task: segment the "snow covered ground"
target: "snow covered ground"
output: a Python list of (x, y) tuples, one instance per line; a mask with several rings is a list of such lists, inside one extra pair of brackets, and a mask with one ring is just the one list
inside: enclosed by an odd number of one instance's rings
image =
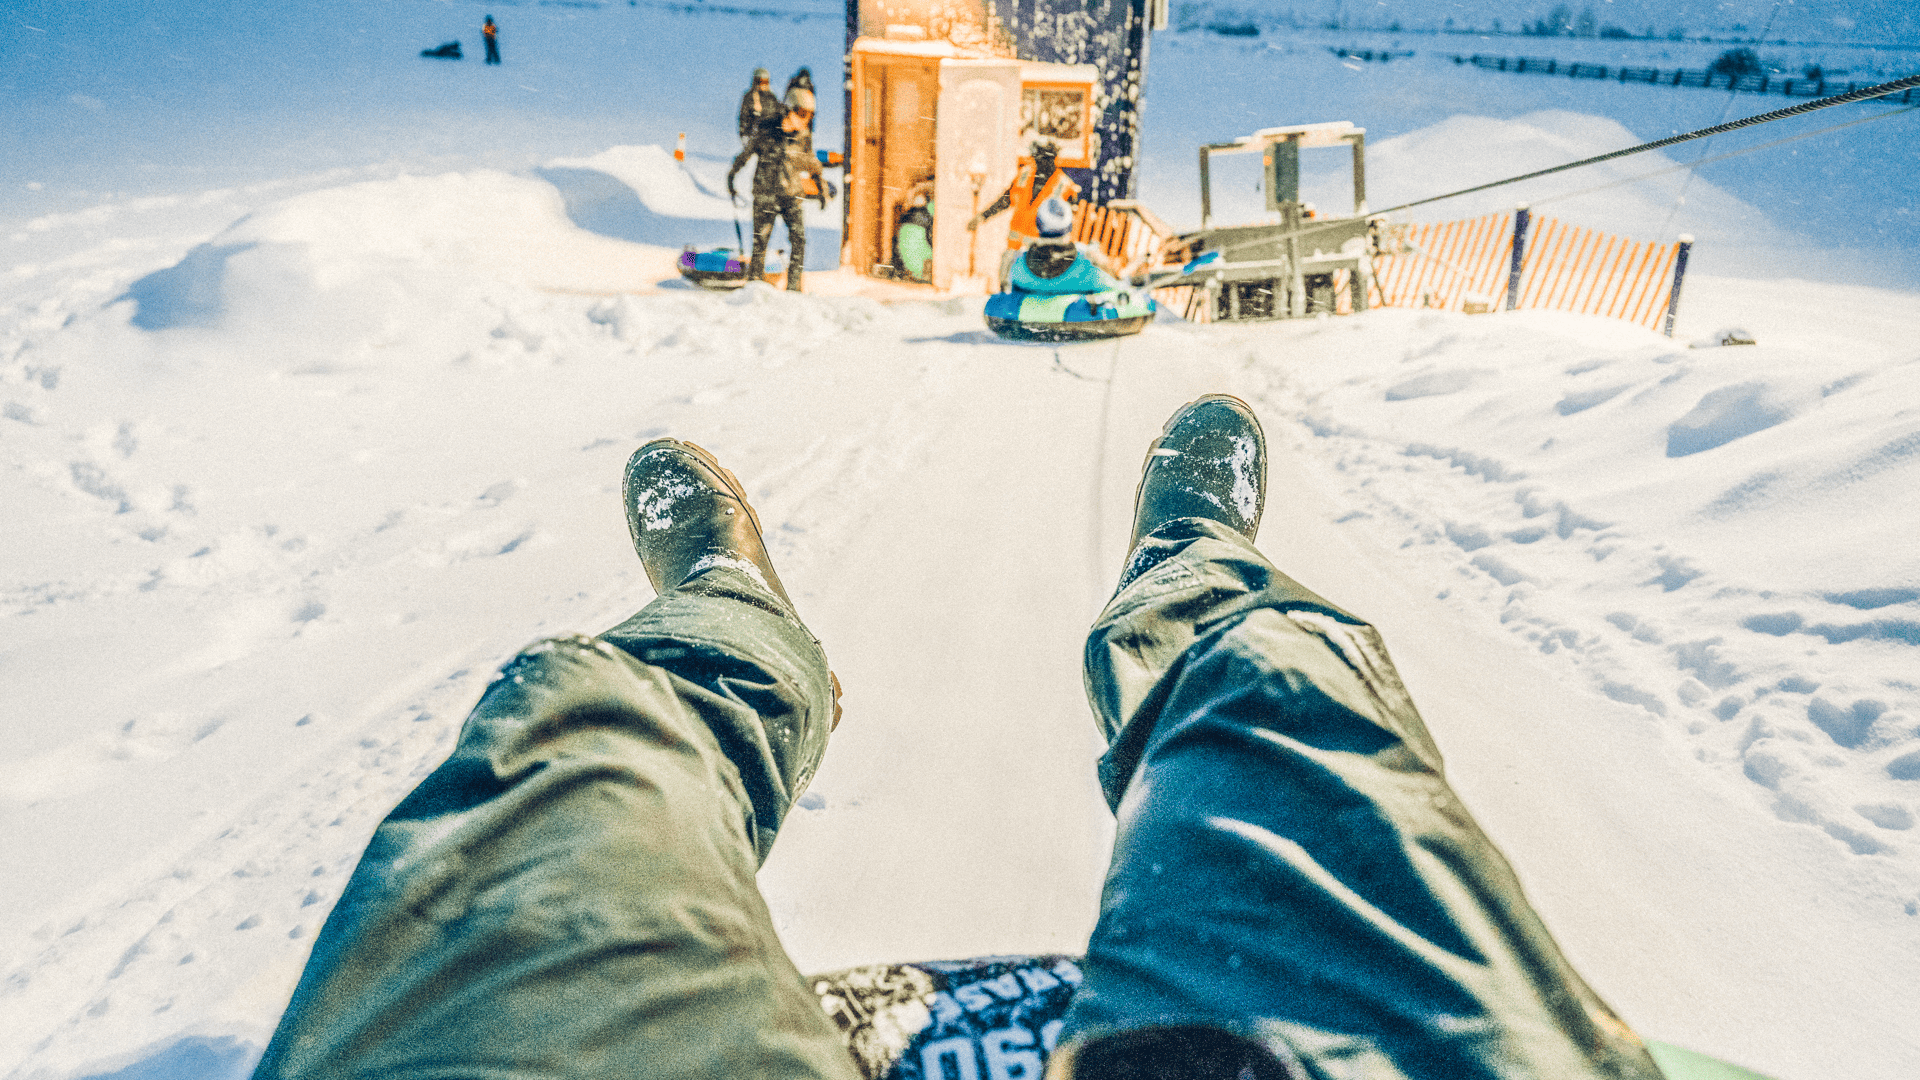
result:
[[(26, 5), (6, 36), (49, 35), (0, 78), (25, 118), (0, 166), (0, 672), (10, 703), (0, 716), (0, 1075), (33, 1078), (241, 1074), (270, 1029), (317, 930), (374, 824), (444, 752), (493, 668), (537, 635), (605, 629), (651, 597), (624, 533), (617, 474), (638, 442), (667, 432), (708, 445), (750, 486), (784, 578), (847, 685), (847, 721), (761, 880), (799, 966), (1081, 947), (1111, 832), (1089, 765), (1098, 748), (1077, 675), (1081, 635), (1113, 582), (1141, 451), (1171, 408), (1209, 389), (1253, 400), (1275, 449), (1264, 548), (1291, 574), (1381, 626), (1469, 804), (1506, 851), (1578, 967), (1640, 1031), (1791, 1079), (1912, 1077), (1920, 1068), (1920, 554), (1920, 296), (1861, 283), (1859, 258), (1892, 258), (1898, 229), (1845, 246), (1774, 203), (1760, 153), (1693, 180), (1682, 226), (1703, 236), (1675, 339), (1585, 316), (1412, 313), (1239, 328), (1160, 322), (1135, 340), (1055, 348), (1001, 344), (982, 329), (977, 300), (898, 304), (750, 291), (727, 298), (675, 287), (662, 246), (684, 231), (730, 229), (716, 191), (741, 72), (838, 64), (835, 20), (676, 15), (649, 7), (502, 7), (504, 68), (424, 62), (412, 53), (478, 24), (479, 5), (361, 2), (333, 12), (317, 38), (289, 4), (234, 5), (229, 23), (174, 27), (153, 76), (112, 63), (151, 31), (140, 13)], [(1375, 139), (1375, 201), (1563, 159), (1662, 134), (1648, 108), (1719, 112), (1717, 96), (1568, 98), (1560, 82), (1435, 65), (1352, 72), (1307, 36), (1278, 50), (1192, 33), (1155, 39), (1143, 195), (1179, 219), (1195, 143), (1289, 120), (1353, 118)], [(1217, 117), (1205, 98), (1229, 74), (1302, 89), (1322, 57), (1366, 92)], [(1674, 189), (1631, 184), (1542, 209), (1646, 238)], [(1893, 230), (1912, 205), (1877, 168), (1885, 145), (1849, 157), (1842, 191)], [(1781, 272), (1783, 252), (1831, 256), (1817, 281)], [(1728, 325), (1752, 330), (1758, 346), (1687, 348)], [(662, 149), (683, 129), (699, 153), (689, 176)], [(1911, 140), (1912, 116), (1865, 126)]]

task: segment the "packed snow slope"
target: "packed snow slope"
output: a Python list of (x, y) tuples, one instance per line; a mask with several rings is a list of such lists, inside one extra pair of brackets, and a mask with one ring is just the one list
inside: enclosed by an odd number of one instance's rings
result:
[[(978, 299), (896, 304), (750, 291), (726, 298), (674, 286), (669, 237), (724, 223), (719, 153), (679, 170), (663, 149), (679, 129), (729, 136), (733, 75), (634, 120), (599, 100), (546, 114), (504, 95), (476, 102), (472, 149), (408, 148), (421, 124), (368, 90), (343, 94), (312, 168), (272, 131), (194, 129), (202, 156), (157, 167), (139, 198), (102, 194), (78, 178), (140, 176), (132, 134), (47, 156), (40, 190), (9, 174), (0, 298), (0, 713), (0, 1076), (244, 1075), (373, 825), (446, 751), (494, 667), (536, 636), (610, 627), (652, 596), (625, 536), (618, 472), (639, 442), (666, 433), (705, 444), (748, 483), (782, 575), (847, 685), (847, 719), (761, 880), (799, 966), (1082, 947), (1112, 831), (1091, 774), (1098, 743), (1079, 690), (1079, 644), (1118, 570), (1140, 456), (1170, 410), (1206, 390), (1241, 393), (1265, 420), (1274, 455), (1263, 547), (1287, 572), (1382, 627), (1464, 798), (1506, 852), (1577, 966), (1640, 1031), (1793, 1080), (1920, 1073), (1920, 679), (1920, 500), (1920, 297), (1865, 285), (1693, 276), (1673, 340), (1607, 320), (1533, 312), (1474, 317), (1409, 311), (1232, 329), (1162, 321), (1124, 342), (1049, 348), (1003, 344), (983, 331)], [(1465, 157), (1609, 149), (1628, 119), (1556, 113), (1553, 99), (1478, 117), (1395, 113), (1379, 98), (1383, 175), (1441, 174)], [(1694, 182), (1688, 198), (1706, 227), (1822, 250), (1737, 184)], [(495, 12), (587, 50), (648, 10), (541, 7)], [(411, 48), (438, 43), (424, 13), (477, 23), (478, 6), (352, 6), (346, 28), (401, 26)], [(765, 19), (666, 22), (751, 66)], [(826, 46), (767, 40), (767, 64), (832, 70), (835, 27), (787, 21)], [(187, 28), (178, 55), (245, 54), (245, 34)], [(1758, 346), (1689, 348), (1728, 325), (1752, 331)], [(406, 78), (368, 47), (357, 79)]]
[[(1089, 767), (1097, 745), (1078, 687), (1078, 644), (1119, 563), (1138, 456), (1169, 410), (1206, 389), (1238, 392), (1257, 404), (1275, 444), (1265, 548), (1282, 567), (1384, 627), (1472, 805), (1506, 849), (1578, 964), (1644, 1032), (1792, 1077), (1908, 1075), (1920, 1056), (1912, 964), (1920, 962), (1919, 717), (1920, 573), (1911, 545), (1920, 391), (1908, 296), (1855, 288), (1698, 281), (1684, 332), (1740, 321), (1764, 344), (1702, 350), (1605, 320), (1537, 313), (1483, 317), (1412, 313), (1235, 329), (1162, 323), (1134, 341), (1053, 349), (1001, 344), (982, 331), (977, 301), (894, 305), (749, 292), (587, 296), (569, 288), (617, 243), (573, 227), (554, 192), (526, 179), (484, 173), (370, 182), (291, 198), (234, 226), (182, 261), (169, 290), (90, 274), (6, 313), (6, 592), (8, 922), (5, 1051), (18, 1076), (67, 1076), (195, 1034), (260, 1042), (369, 830), (442, 754), (491, 669), (533, 636), (611, 626), (650, 596), (624, 535), (617, 475), (633, 446), (664, 432), (702, 441), (748, 481), (785, 577), (848, 686), (848, 722), (762, 880), (801, 966), (1078, 946), (1091, 921), (1108, 828)], [(446, 224), (485, 212), (505, 237), (480, 246)], [(1811, 290), (1832, 318), (1811, 318), (1788, 301)]]

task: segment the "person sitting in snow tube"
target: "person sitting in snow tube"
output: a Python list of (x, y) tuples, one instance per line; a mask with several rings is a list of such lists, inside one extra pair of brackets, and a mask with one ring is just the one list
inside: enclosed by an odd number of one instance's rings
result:
[(919, 282), (929, 282), (932, 253), (933, 206), (932, 199), (934, 180), (929, 177), (909, 189), (900, 212), (894, 247), (893, 268), (897, 276)]
[(1000, 336), (1020, 340), (1062, 341), (1130, 335), (1141, 331), (1157, 310), (1151, 297), (1122, 283), (1120, 272), (1096, 245), (1073, 242), (1070, 235), (1073, 220), (1071, 208), (1061, 199), (1047, 199), (1035, 214), (1040, 238), (1029, 243), (1008, 272), (1009, 291), (989, 296), (985, 311), (988, 327)]

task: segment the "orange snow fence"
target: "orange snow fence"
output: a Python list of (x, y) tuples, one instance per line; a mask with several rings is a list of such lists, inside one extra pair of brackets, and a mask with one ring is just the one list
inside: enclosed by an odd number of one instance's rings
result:
[[(1544, 217), (1533, 217), (1526, 239), (1517, 308), (1557, 310), (1608, 316), (1658, 330), (1668, 300), (1679, 244), (1634, 241)], [(1461, 221), (1381, 226), (1369, 299), (1372, 306), (1411, 307), (1480, 312), (1506, 309), (1512, 257), (1514, 214), (1500, 213)], [(1157, 263), (1176, 233), (1137, 201), (1118, 200), (1102, 207), (1083, 201), (1076, 206), (1072, 236), (1077, 242), (1097, 244), (1120, 264), (1147, 267)], [(1182, 286), (1155, 291), (1159, 301), (1192, 321), (1212, 321), (1201, 289)], [(1348, 272), (1335, 271), (1336, 313), (1352, 311)]]
[[(1551, 219), (1535, 217), (1526, 239), (1516, 308), (1557, 310), (1603, 315), (1657, 329), (1667, 300), (1679, 243), (1638, 242)], [(1503, 213), (1462, 221), (1390, 226), (1381, 240), (1382, 254), (1374, 259), (1373, 303), (1383, 306), (1435, 308), (1449, 310), (1499, 310), (1506, 307), (1513, 241), (1513, 214)]]

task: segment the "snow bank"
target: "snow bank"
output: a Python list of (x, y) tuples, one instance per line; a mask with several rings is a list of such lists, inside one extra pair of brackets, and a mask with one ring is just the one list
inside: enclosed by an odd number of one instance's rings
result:
[(649, 145), (613, 147), (589, 157), (556, 159), (548, 163), (547, 169), (591, 169), (607, 174), (627, 185), (648, 208), (656, 213), (673, 217), (723, 219), (733, 216), (733, 207), (725, 198), (702, 184), (663, 148)]
[[(1355, 495), (1354, 509), (1448, 567), (1439, 595), (1480, 609), (1547, 654), (1558, 654), (1594, 691), (1647, 710), (1728, 781), (1748, 780), (1776, 816), (1818, 827), (1859, 854), (1894, 855), (1910, 875), (1917, 850), (1904, 808), (1913, 795), (1894, 762), (1920, 749), (1920, 690), (1901, 673), (1920, 643), (1920, 557), (1910, 543), (1912, 491), (1920, 481), (1920, 425), (1909, 405), (1920, 392), (1920, 355), (1894, 344), (1848, 352), (1784, 345), (1689, 350), (1632, 329), (1578, 317), (1533, 313), (1474, 322), (1390, 312), (1375, 322), (1371, 346), (1340, 357), (1309, 348), (1288, 368), (1288, 397), (1340, 462)], [(1816, 332), (1821, 320), (1790, 315), (1795, 288), (1712, 282), (1702, 292), (1745, 291), (1755, 319)], [(1883, 318), (1906, 297), (1863, 293), (1851, 298), (1862, 319)], [(1820, 317), (1849, 322), (1848, 307), (1825, 307)]]

